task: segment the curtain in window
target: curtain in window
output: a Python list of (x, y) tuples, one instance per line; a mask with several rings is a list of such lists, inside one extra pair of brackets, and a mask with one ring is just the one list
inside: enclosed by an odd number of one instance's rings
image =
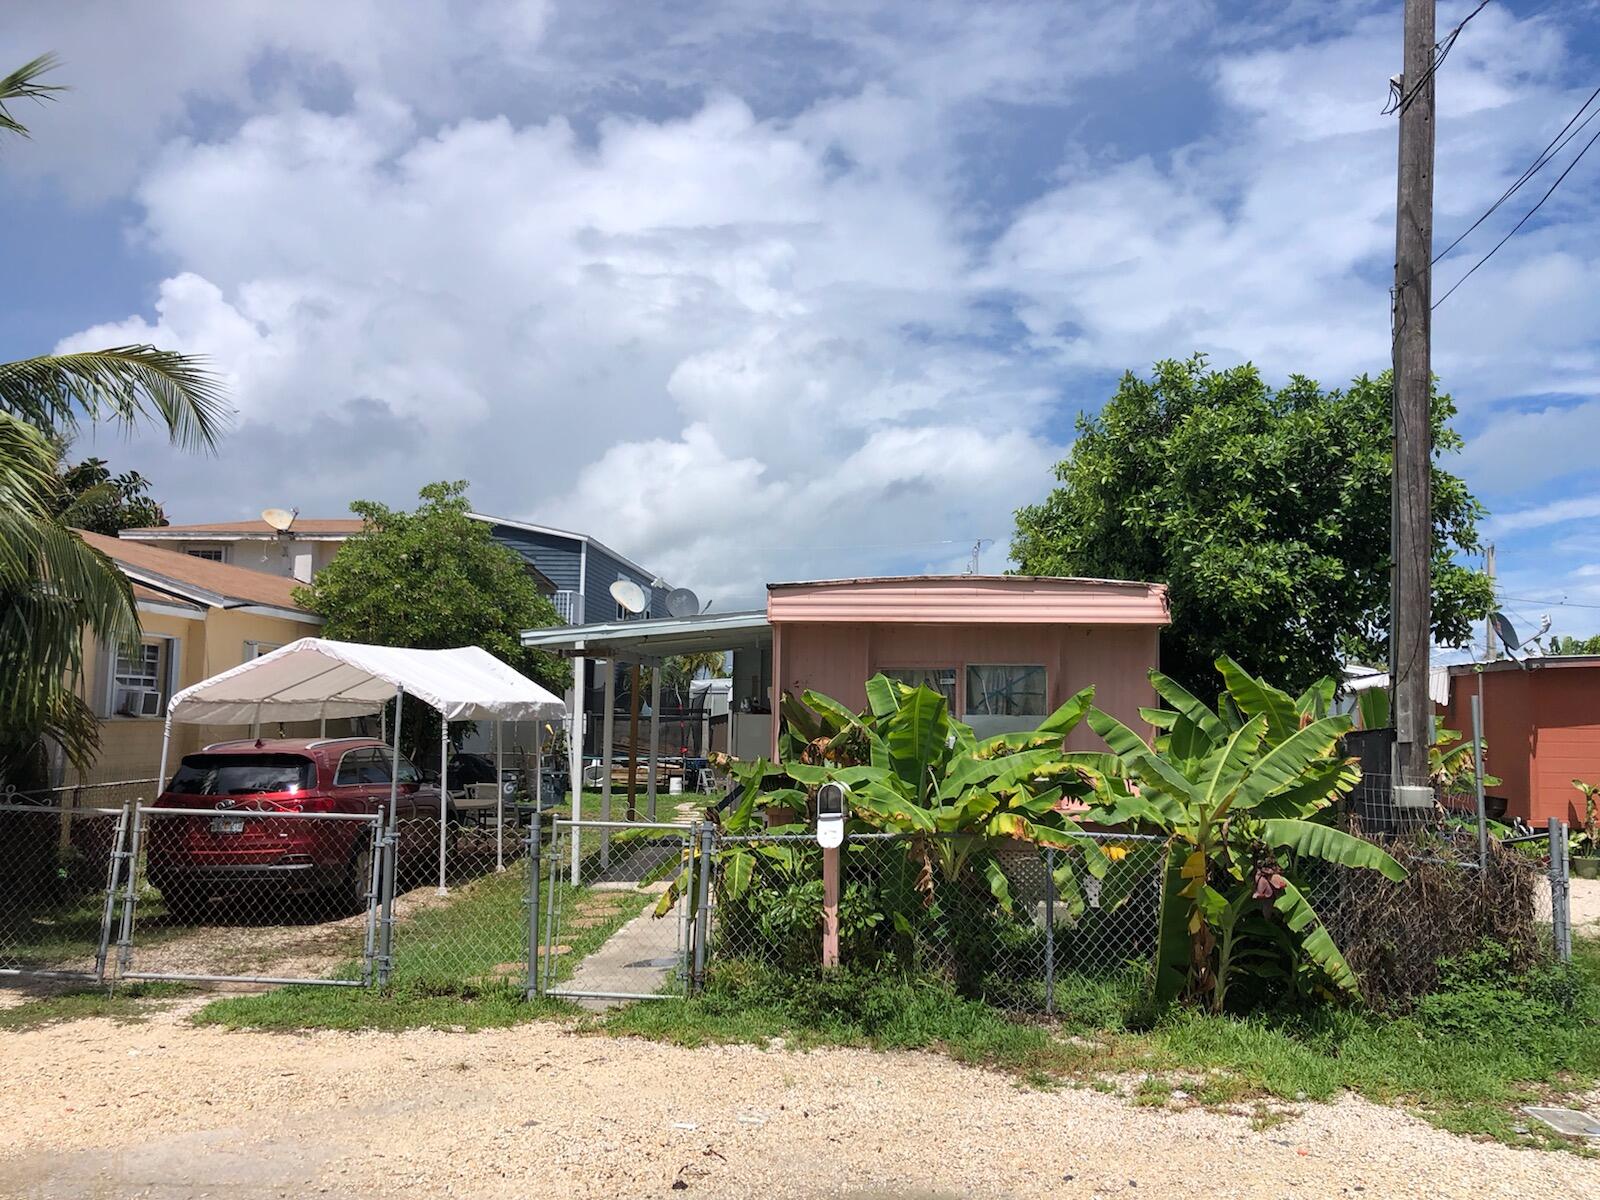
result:
[(998, 716), (1047, 716), (1046, 672), (1044, 667), (1027, 665), (969, 665), (967, 669), (967, 713), (973, 715)]
[(924, 686), (944, 696), (951, 711), (955, 711), (956, 668), (952, 667), (914, 667), (886, 669), (881, 671), (886, 677), (914, 688)]

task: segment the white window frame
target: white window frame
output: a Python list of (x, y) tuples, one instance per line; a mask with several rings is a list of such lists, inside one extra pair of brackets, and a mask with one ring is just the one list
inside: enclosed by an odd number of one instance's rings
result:
[(246, 640), (243, 644), (243, 662), (249, 662), (265, 654), (280, 648), (284, 643), (273, 643), (255, 640)]
[(126, 720), (159, 720), (164, 718), (167, 706), (172, 696), (178, 689), (182, 639), (167, 635), (143, 635), (140, 639), (141, 650), (146, 646), (158, 646), (165, 651), (165, 671), (160, 670), (161, 657), (158, 651), (158, 676), (156, 680), (159, 701), (157, 714), (149, 716), (133, 716), (118, 712), (117, 693), (123, 685), (118, 683), (120, 651), (115, 645), (107, 646), (108, 665), (104, 698), (104, 713), (107, 718)]

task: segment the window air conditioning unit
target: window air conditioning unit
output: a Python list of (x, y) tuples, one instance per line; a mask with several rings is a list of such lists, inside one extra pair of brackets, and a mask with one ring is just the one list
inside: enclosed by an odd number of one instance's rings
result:
[(161, 694), (158, 690), (138, 688), (119, 688), (117, 709), (118, 715), (134, 717), (155, 717), (160, 715)]

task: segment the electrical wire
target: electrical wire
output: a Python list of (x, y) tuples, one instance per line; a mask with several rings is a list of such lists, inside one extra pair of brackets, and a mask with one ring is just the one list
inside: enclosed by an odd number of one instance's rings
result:
[(1600, 137), (1598, 131), (1585, 145), (1537, 203), (1490, 251), (1481, 258), (1432, 305), (1432, 309), (1436, 309), (1473, 274), (1493, 257), (1495, 253), (1521, 229), (1544, 204)]
[[(1465, 230), (1448, 246), (1433, 258), (1433, 264), (1437, 264), (1449, 254), (1558, 154), (1596, 115), (1600, 115), (1600, 108), (1591, 111), (1587, 117), (1582, 116), (1600, 95), (1600, 87), (1597, 87), (1551, 141), (1513, 183)], [(1581, 116), (1583, 121), (1573, 128)]]
[(1389, 104), (1381, 111), (1384, 116), (1408, 109), (1422, 89), (1426, 86), (1446, 60), (1457, 39), (1467, 24), (1487, 6), (1490, 0), (1482, 0), (1477, 6), (1441, 40), (1435, 44), (1435, 54), (1433, 62), (1423, 76), (1413, 87), (1403, 92), (1396, 88)]

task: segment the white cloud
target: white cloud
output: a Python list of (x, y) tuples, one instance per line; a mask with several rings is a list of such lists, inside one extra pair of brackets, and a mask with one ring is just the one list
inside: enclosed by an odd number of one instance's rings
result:
[(1600, 516), (1600, 494), (1591, 494), (1555, 501), (1534, 507), (1496, 515), (1485, 524), (1485, 535), (1500, 536)]

